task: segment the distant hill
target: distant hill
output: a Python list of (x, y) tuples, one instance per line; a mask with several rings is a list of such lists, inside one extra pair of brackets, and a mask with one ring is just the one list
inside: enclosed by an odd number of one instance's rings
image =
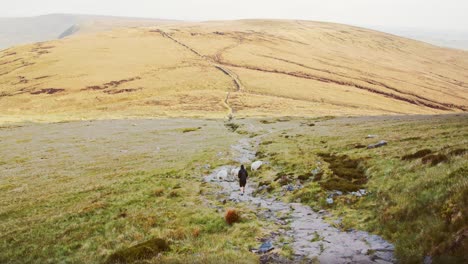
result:
[(108, 30), (120, 27), (152, 26), (175, 21), (152, 19), (131, 18), (119, 17), (84, 15), (62, 14), (47, 15), (34, 17), (14, 18), (0, 18), (0, 49), (4, 49), (14, 45), (52, 40), (65, 37), (78, 32), (96, 32)]
[(457, 49), (468, 50), (468, 29), (464, 31), (444, 30), (434, 30), (424, 29), (406, 28), (384, 27), (371, 27), (379, 30), (389, 33), (404, 37), (421, 41), (429, 43), (437, 46), (453, 48)]
[[(307, 116), (340, 115), (431, 114), (465, 112), (468, 108), (468, 51), (442, 48), (421, 42), (367, 29), (338, 24), (304, 21), (282, 20), (241, 20), (194, 23), (163, 24), (145, 28), (123, 28), (86, 34), (75, 34), (64, 39), (15, 47), (0, 52), (0, 120), (55, 120), (85, 118), (158, 117), (187, 116), (222, 117), (230, 113), (238, 117), (300, 115)], [(66, 32), (66, 27), (56, 31)], [(95, 31), (98, 23), (93, 23)], [(69, 32), (77, 31), (69, 27)]]

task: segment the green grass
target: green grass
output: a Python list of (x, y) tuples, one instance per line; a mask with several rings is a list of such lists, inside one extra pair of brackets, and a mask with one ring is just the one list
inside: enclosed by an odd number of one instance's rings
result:
[[(229, 202), (223, 205), (216, 194), (218, 187), (202, 182), (202, 177), (218, 166), (232, 163), (228, 156), (230, 146), (242, 137), (265, 133), (257, 153), (258, 158), (270, 162), (251, 175), (269, 187), (262, 192), (268, 196), (282, 192), (282, 185), (300, 182), (305, 188), (282, 195), (286, 201), (300, 201), (316, 209), (326, 208), (342, 219), (341, 227), (366, 230), (376, 233), (395, 243), (397, 256), (401, 263), (421, 262), (424, 255), (432, 254), (435, 260), (456, 262), (464, 257), (465, 245), (458, 240), (467, 228), (468, 203), (467, 118), (463, 115), (446, 117), (368, 118), (286, 118), (270, 121), (244, 119), (229, 123), (217, 120), (136, 120), (73, 122), (54, 124), (26, 124), (21, 127), (0, 131), (1, 150), (0, 181), (0, 263), (103, 263), (113, 254), (120, 254), (149, 263), (258, 263), (258, 257), (250, 252), (250, 248), (259, 246), (259, 240), (277, 227), (258, 219), (255, 212), (246, 207)], [(164, 240), (171, 249), (158, 252), (131, 253), (137, 248), (158, 239)], [(234, 208), (241, 213), (241, 221), (230, 226), (223, 219), (227, 208)], [(345, 194), (334, 198), (333, 206), (326, 203), (327, 193), (340, 188)], [(366, 146), (382, 139), (389, 142), (388, 146), (370, 150), (356, 146)], [(370, 193), (361, 198), (350, 195), (346, 191), (365, 188)], [(293, 257), (292, 248), (285, 246), (280, 253), (288, 257)], [(204, 129), (182, 133), (186, 128), (200, 128)], [(374, 139), (365, 139), (368, 134), (379, 135)], [(311, 171), (318, 168), (321, 172), (313, 176)], [(252, 127), (259, 129), (238, 134)]]
[[(429, 118), (420, 117), (401, 119), (395, 118), (367, 120), (351, 119), (334, 120), (318, 123), (313, 128), (295, 127), (280, 133), (274, 133), (263, 139), (269, 144), (260, 144), (259, 154), (272, 162), (268, 171), (262, 171), (263, 180), (273, 181), (272, 175), (284, 175), (295, 180), (301, 180), (304, 185), (303, 189), (286, 194), (291, 201), (299, 200), (315, 209), (327, 208), (333, 211), (335, 216), (343, 218), (342, 224), (344, 229), (351, 228), (364, 229), (381, 235), (396, 244), (396, 254), (400, 262), (405, 263), (421, 262), (424, 256), (430, 254), (436, 259), (448, 259), (461, 261), (466, 255), (466, 242), (456, 244), (457, 233), (468, 229), (468, 181), (466, 177), (468, 168), (468, 161), (465, 149), (468, 143), (468, 121), (464, 115)], [(326, 193), (333, 190), (343, 191), (344, 195), (335, 197), (333, 206), (325, 204)], [(356, 148), (355, 146), (372, 144), (381, 140), (387, 140), (389, 145), (375, 149)], [(370, 192), (367, 196), (360, 198), (346, 193), (362, 188)], [(314, 179), (310, 171), (319, 166), (323, 171), (323, 175)], [(371, 139), (364, 138), (369, 134), (376, 134), (379, 138)]]
[[(234, 263), (257, 263), (259, 258), (248, 249), (258, 246), (257, 236), (262, 236), (266, 229), (254, 213), (240, 205), (228, 203), (224, 205), (216, 201), (217, 186), (201, 182), (203, 175), (210, 171), (206, 166), (213, 168), (226, 162), (217, 153), (226, 152), (238, 138), (235, 133), (227, 133), (222, 122), (199, 120), (197, 126), (207, 122), (204, 133), (190, 133), (182, 137), (180, 131), (186, 124), (175, 121), (157, 121), (153, 124), (142, 121), (126, 121), (138, 124), (134, 131), (125, 124), (102, 124), (98, 121), (91, 126), (94, 139), (90, 139), (88, 134), (74, 131), (88, 130), (87, 122), (75, 122), (60, 124), (29, 125), (26, 129), (34, 135), (35, 141), (16, 143), (23, 135), (17, 132), (13, 138), (7, 133), (1, 134), (3, 146), (2, 155), (6, 161), (0, 171), (9, 171), (0, 178), (0, 263), (103, 263), (112, 255), (116, 259), (138, 259), (154, 263), (219, 263), (218, 259)], [(216, 209), (223, 206), (235, 208), (241, 211), (243, 221), (229, 226), (224, 219), (224, 211)], [(161, 238), (171, 249), (158, 252), (141, 251), (141, 246)], [(55, 149), (54, 154), (46, 154), (49, 148)], [(159, 131), (156, 136), (152, 132), (156, 126)], [(19, 156), (23, 162), (18, 164)]]

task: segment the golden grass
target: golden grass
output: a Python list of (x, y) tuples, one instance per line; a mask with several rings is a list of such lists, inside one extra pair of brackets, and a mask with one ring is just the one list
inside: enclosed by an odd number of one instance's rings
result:
[[(146, 28), (119, 29), (93, 34), (83, 34), (60, 40), (15, 47), (0, 52), (0, 122), (33, 120), (40, 121), (119, 118), (126, 117), (225, 117), (228, 110), (224, 102), (227, 92), (231, 92), (228, 102), (237, 116), (301, 115), (316, 116), (325, 114), (336, 115), (420, 114), (462, 111), (467, 110), (467, 85), (468, 52), (442, 48), (374, 31), (344, 25), (304, 21), (242, 20), (198, 23), (182, 23)], [(242, 87), (236, 86), (233, 75)]]

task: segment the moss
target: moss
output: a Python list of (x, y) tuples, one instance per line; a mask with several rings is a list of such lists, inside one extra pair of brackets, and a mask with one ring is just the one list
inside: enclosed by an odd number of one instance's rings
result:
[(123, 263), (132, 263), (139, 260), (149, 259), (157, 255), (158, 253), (171, 250), (168, 244), (164, 239), (155, 238), (131, 247), (119, 250), (110, 255), (105, 262), (106, 264)]
[(412, 160), (424, 157), (432, 153), (433, 152), (429, 149), (422, 149), (424, 150), (420, 150), (412, 154), (408, 154), (403, 156), (401, 159), (402, 160)]

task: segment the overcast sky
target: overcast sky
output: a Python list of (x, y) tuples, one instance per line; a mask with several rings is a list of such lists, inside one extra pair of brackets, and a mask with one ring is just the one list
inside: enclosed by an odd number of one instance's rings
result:
[(327, 21), (364, 26), (404, 27), (439, 30), (445, 30), (468, 31), (468, 0), (462, 0), (7, 0), (2, 0), (0, 12), (0, 17), (33, 16), (54, 13), (73, 13), (141, 17), (187, 20), (220, 20), (250, 18), (277, 18)]

